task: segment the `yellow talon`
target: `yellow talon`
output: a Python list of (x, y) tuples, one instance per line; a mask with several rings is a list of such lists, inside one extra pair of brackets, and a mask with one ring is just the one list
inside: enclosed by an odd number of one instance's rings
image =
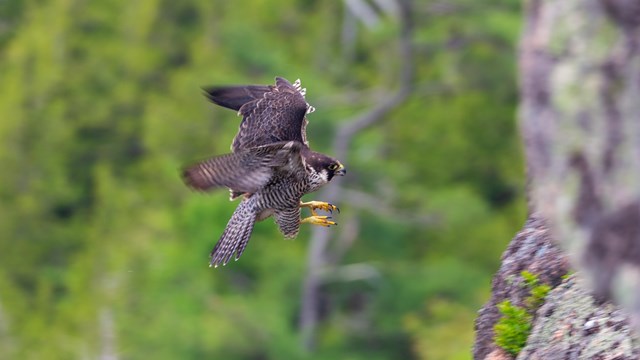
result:
[(331, 213), (334, 211), (340, 212), (339, 208), (336, 206), (332, 204), (324, 202), (318, 201), (311, 201), (307, 202), (302, 202), (300, 203), (300, 207), (306, 207), (310, 208), (310, 210), (313, 216), (317, 216), (317, 214), (315, 210), (319, 209)]
[(301, 220), (300, 223), (307, 223), (309, 224), (323, 226), (328, 227), (332, 225), (337, 225), (337, 223), (331, 220), (330, 221), (331, 217), (327, 216), (323, 216), (313, 215), (315, 216), (308, 217)]

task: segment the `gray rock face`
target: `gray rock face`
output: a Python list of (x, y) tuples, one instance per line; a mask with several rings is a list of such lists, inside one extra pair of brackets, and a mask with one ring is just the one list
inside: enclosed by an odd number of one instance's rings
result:
[(543, 306), (538, 309), (534, 326), (525, 347), (518, 356), (517, 360), (534, 359), (544, 360), (587, 359), (616, 360), (635, 360), (640, 359), (640, 347), (629, 324), (629, 317), (615, 306), (610, 303), (598, 303), (585, 287), (584, 282), (573, 275), (549, 293)]
[(505, 300), (510, 300), (512, 304), (526, 307), (525, 300), (529, 295), (529, 291), (520, 274), (525, 270), (537, 275), (541, 283), (545, 283), (554, 287), (534, 315), (532, 330), (525, 347), (518, 356), (518, 360), (531, 359), (549, 360), (560, 359), (578, 359), (623, 360), (640, 359), (640, 345), (632, 330), (627, 313), (609, 302), (597, 300), (576, 273), (563, 281), (564, 276), (569, 270), (568, 259), (557, 245), (543, 220), (532, 216), (526, 223), (522, 230), (516, 235), (503, 255), (501, 267), (493, 280), (491, 298), (479, 312), (476, 322), (476, 341), (474, 345), (474, 359), (495, 360), (507, 360), (513, 358), (495, 345), (493, 328), (501, 315), (495, 306)]
[(562, 282), (562, 276), (569, 272), (568, 260), (557, 245), (552, 241), (549, 231), (544, 221), (536, 217), (531, 217), (520, 232), (513, 239), (502, 257), (502, 265), (492, 281), (492, 294), (491, 298), (480, 311), (475, 325), (476, 331), (476, 339), (473, 351), (475, 359), (485, 359), (489, 354), (494, 352), (497, 348), (493, 341), (494, 335), (493, 327), (501, 316), (496, 305), (505, 300), (509, 300), (513, 305), (524, 306), (525, 299), (529, 296), (529, 291), (523, 282), (521, 275), (522, 271), (527, 271), (536, 274), (541, 283), (545, 283), (555, 287)]

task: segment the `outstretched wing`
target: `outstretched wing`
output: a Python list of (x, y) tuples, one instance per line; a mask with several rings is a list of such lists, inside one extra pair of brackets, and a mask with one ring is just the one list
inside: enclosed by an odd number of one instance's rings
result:
[(234, 153), (217, 156), (188, 167), (183, 170), (183, 179), (188, 186), (197, 190), (206, 191), (221, 187), (227, 187), (236, 192), (243, 193), (254, 193), (266, 185), (281, 168), (288, 167), (293, 171), (299, 171), (303, 167), (300, 152), (303, 146), (300, 142), (291, 141), (287, 142), (280, 142), (255, 148), (242, 150)]
[(275, 86), (269, 85), (248, 85), (246, 86), (212, 87), (204, 88), (205, 96), (212, 102), (223, 107), (238, 111), (245, 104), (251, 101), (261, 99), (267, 92), (271, 92)]
[(299, 80), (292, 84), (283, 78), (277, 76), (275, 86), (264, 86), (256, 85), (229, 87), (214, 87), (205, 89), (207, 97), (213, 102), (224, 107), (237, 110), (243, 117), (239, 130), (232, 144), (232, 151), (236, 152), (242, 150), (283, 141), (298, 141), (308, 146), (306, 135), (306, 114), (314, 110), (304, 99), (305, 89), (301, 88)]

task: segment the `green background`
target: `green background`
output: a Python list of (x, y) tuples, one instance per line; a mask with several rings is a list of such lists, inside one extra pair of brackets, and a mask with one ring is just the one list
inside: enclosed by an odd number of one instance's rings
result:
[[(240, 120), (233, 112), (213, 106), (201, 94), (201, 86), (217, 84), (272, 83), (276, 75), (303, 80), (308, 102), (318, 108), (309, 118), (308, 134), (313, 149), (331, 154), (335, 130), (392, 94), (399, 85), (401, 60), (397, 51), (403, 19), (381, 1), (76, 0), (0, 1), (0, 318), (0, 358), (5, 359), (218, 359), (470, 359), (475, 313), (489, 296), (491, 276), (497, 269), (501, 252), (525, 219), (524, 172), (515, 116), (517, 103), (516, 50), (521, 19), (519, 1), (414, 1), (412, 5), (415, 85), (408, 99), (354, 139), (344, 160), (349, 174), (329, 184), (368, 201), (338, 200), (340, 226), (329, 230), (340, 257), (326, 269), (329, 273), (360, 266), (371, 275), (356, 279), (335, 278), (322, 283), (314, 348), (305, 348), (298, 324), (311, 229), (304, 227), (296, 241), (285, 241), (271, 220), (259, 223), (241, 260), (219, 269), (208, 268), (208, 255), (234, 209), (225, 190), (203, 195), (186, 189), (179, 176), (180, 166), (210, 155), (227, 152)], [(347, 4), (366, 4), (372, 16), (354, 15)], [(317, 194), (304, 198), (321, 200)]]

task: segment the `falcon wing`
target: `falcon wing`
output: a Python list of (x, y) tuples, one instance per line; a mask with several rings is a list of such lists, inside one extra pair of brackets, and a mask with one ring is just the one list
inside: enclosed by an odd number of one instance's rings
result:
[(254, 100), (261, 99), (267, 92), (271, 92), (275, 86), (267, 85), (248, 85), (246, 86), (214, 87), (204, 88), (205, 93), (204, 95), (212, 102), (223, 107), (238, 111), (245, 104)]
[(292, 84), (283, 78), (277, 77), (275, 86), (264, 86), (254, 85), (234, 87), (217, 87), (205, 89), (207, 97), (213, 102), (224, 107), (237, 110), (243, 117), (239, 130), (232, 144), (232, 151), (236, 152), (243, 149), (247, 149), (283, 141), (298, 141), (308, 146), (306, 135), (306, 114), (314, 110), (304, 99), (305, 90), (301, 88), (299, 80)]
[(287, 171), (304, 171), (300, 154), (303, 144), (293, 141), (277, 143), (239, 151), (234, 153), (217, 156), (188, 167), (183, 170), (183, 179), (188, 186), (197, 190), (206, 191), (221, 187), (227, 187), (236, 192), (243, 193), (254, 193), (270, 182), (275, 173), (286, 167), (292, 168)]

